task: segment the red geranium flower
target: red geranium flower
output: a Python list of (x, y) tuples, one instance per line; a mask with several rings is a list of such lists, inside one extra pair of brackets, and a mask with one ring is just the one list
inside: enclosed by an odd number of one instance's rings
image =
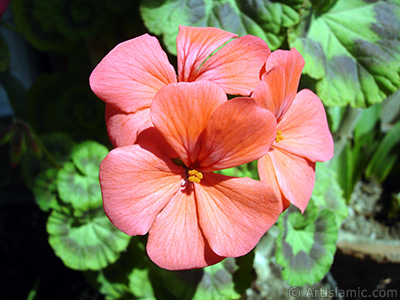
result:
[[(106, 110), (107, 129), (111, 141), (115, 147), (133, 144), (141, 131), (151, 126), (150, 115), (150, 106), (155, 95), (163, 86), (180, 81), (189, 82), (199, 80), (210, 80), (220, 85), (227, 94), (247, 96), (252, 92), (259, 81), (260, 71), (270, 53), (268, 46), (259, 38), (250, 35), (238, 38), (237, 35), (215, 28), (199, 28), (180, 26), (177, 42), (178, 77), (156, 38), (146, 34), (119, 44), (104, 57), (91, 74), (90, 79), (90, 85), (94, 93), (101, 99), (107, 103)], [(233, 38), (235, 39), (224, 45), (228, 41)]]
[(258, 105), (254, 99), (241, 97), (228, 101), (224, 90), (218, 85), (210, 81), (174, 83), (165, 86), (156, 94), (151, 107), (151, 120), (155, 128), (149, 128), (141, 133), (136, 144), (117, 148), (111, 151), (102, 162), (100, 168), (100, 181), (105, 212), (113, 224), (128, 235), (143, 235), (149, 233), (147, 247), (148, 256), (159, 266), (167, 269), (174, 270), (204, 267), (219, 262), (224, 258), (241, 256), (249, 252), (278, 218), (281, 206), (273, 191), (266, 183), (248, 178), (236, 178), (213, 173), (218, 170), (234, 167), (257, 159), (267, 153), (276, 135), (276, 119), (272, 113)]
[(251, 96), (262, 106), (270, 110), (275, 114), (277, 121), (277, 129), (276, 138), (269, 152), (257, 162), (260, 179), (271, 185), (282, 202), (282, 209), (285, 210), (291, 203), (304, 212), (312, 193), (315, 179), (315, 162), (327, 161), (333, 157), (333, 140), (328, 126), (325, 112), (322, 102), (313, 92), (305, 89), (296, 94), (302, 70), (304, 66), (304, 61), (300, 54), (294, 48), (289, 51), (279, 50), (273, 52), (267, 60), (265, 68), (266, 73), (262, 76), (262, 80)]

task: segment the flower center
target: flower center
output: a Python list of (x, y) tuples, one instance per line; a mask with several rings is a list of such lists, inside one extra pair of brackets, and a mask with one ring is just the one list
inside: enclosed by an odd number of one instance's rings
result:
[(194, 170), (189, 170), (188, 173), (189, 177), (188, 175), (188, 180), (195, 183), (200, 183), (201, 179), (203, 179), (203, 175), (202, 173), (198, 171), (193, 169)]
[(284, 139), (283, 135), (282, 134), (281, 130), (278, 130), (277, 132), (276, 141), (277, 143)]

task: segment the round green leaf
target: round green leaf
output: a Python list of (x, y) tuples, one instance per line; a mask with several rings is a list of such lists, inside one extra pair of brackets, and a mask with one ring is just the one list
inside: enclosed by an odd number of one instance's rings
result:
[(105, 215), (102, 209), (99, 209), (86, 214), (79, 218), (54, 210), (50, 215), (47, 224), (47, 230), (49, 234), (49, 242), (53, 248), (57, 256), (61, 258), (66, 266), (73, 269), (80, 270), (99, 270), (116, 261), (119, 257), (119, 253), (127, 248), (129, 243), (130, 237), (123, 233), (113, 226)]
[(76, 41), (67, 38), (60, 32), (57, 24), (57, 20), (60, 16), (60, 0), (13, 0), (11, 3), (14, 14), (15, 21), (19, 30), (23, 33), (27, 40), (35, 47), (40, 50), (45, 51), (53, 50), (58, 51), (64, 51), (69, 49)]
[(336, 172), (330, 169), (323, 163), (316, 163), (316, 176), (314, 188), (311, 200), (320, 210), (326, 208), (333, 212), (335, 215), (336, 222), (338, 227), (340, 227), (343, 221), (347, 216), (348, 209), (345, 200), (343, 196), (343, 192), (339, 185), (337, 181), (337, 177)]
[[(318, 211), (318, 208), (311, 203), (308, 205), (304, 218), (301, 213), (290, 208), (287, 210), (279, 220), (279, 224), (280, 233), (277, 240), (276, 262), (283, 267), (282, 276), (290, 285), (297, 286), (314, 283), (321, 280), (330, 269), (336, 249), (336, 242), (338, 234), (338, 227), (336, 223), (335, 216), (329, 209), (325, 209)], [(315, 215), (314, 211), (318, 212), (318, 216), (309, 218), (308, 219), (307, 215), (311, 209), (311, 215)], [(303, 217), (303, 226), (299, 228), (296, 223)]]
[(224, 261), (214, 265), (204, 268), (204, 274), (202, 279), (199, 284), (195, 294), (192, 300), (199, 300), (206, 299), (215, 300), (236, 299), (240, 298), (241, 295), (236, 292), (233, 280), (232, 270), (230, 270), (230, 267), (236, 268), (236, 265), (234, 263), (234, 259), (229, 258)]
[(34, 83), (28, 93), (27, 104), (27, 111), (29, 122), (36, 132), (62, 131), (67, 132), (77, 140), (84, 140), (89, 137), (96, 140), (107, 141), (105, 124), (104, 119), (104, 104), (93, 93), (88, 85), (82, 85), (76, 75), (61, 73), (54, 73), (52, 74), (42, 74)]
[(303, 8), (302, 19), (298, 25), (289, 35), (289, 44), (300, 52), (305, 60), (304, 73), (315, 79), (319, 80), (316, 86), (317, 92), (324, 104), (330, 106), (344, 106), (348, 104), (354, 107), (365, 107), (382, 101), (400, 87), (400, 3), (396, 1), (388, 1), (338, 0), (332, 5), (319, 8), (309, 5)]
[[(154, 299), (151, 284), (148, 275), (149, 266), (152, 265), (146, 253), (144, 244), (139, 241), (143, 238), (142, 237), (131, 237), (130, 243), (126, 250), (121, 255), (117, 261), (103, 269), (93, 278), (93, 276), (87, 278), (95, 285), (100, 284), (99, 288), (100, 292), (104, 295), (107, 300), (129, 300), (138, 298), (143, 299)], [(92, 275), (94, 274), (88, 273), (86, 275)]]
[(147, 28), (152, 32), (158, 35), (163, 35), (164, 42), (169, 52), (176, 55), (176, 37), (178, 33), (178, 25), (206, 27), (205, 26), (215, 27), (235, 33), (241, 36), (249, 34), (257, 36), (265, 40), (271, 49), (275, 49), (279, 47), (285, 39), (285, 33), (287, 28), (294, 25), (299, 22), (299, 15), (298, 11), (302, 3), (302, 0), (282, 1), (250, 0), (241, 1), (227, 0), (222, 1), (200, 0), (189, 1), (183, 0), (150, 0), (141, 2), (140, 11), (143, 19)]
[(157, 299), (154, 296), (153, 289), (149, 276), (149, 269), (145, 268), (145, 269), (134, 268), (129, 277), (129, 288), (132, 293), (137, 297), (140, 299), (147, 300), (153, 300)]
[(52, 208), (57, 208), (57, 188), (56, 181), (58, 170), (54, 168), (49, 168), (49, 169), (42, 171), (36, 179), (35, 184), (33, 188), (33, 192), (35, 197), (36, 202), (43, 211), (48, 211)]
[(71, 157), (77, 169), (85, 175), (89, 177), (98, 178), (99, 170), (99, 166), (101, 162), (108, 153), (108, 149), (103, 145), (93, 141), (86, 141), (76, 146), (71, 153)]
[(101, 207), (102, 202), (100, 186), (98, 177), (82, 175), (78, 170), (73, 163), (66, 163), (61, 170), (59, 170), (57, 178), (57, 186), (60, 198), (65, 202), (71, 204), (75, 209), (83, 211)]

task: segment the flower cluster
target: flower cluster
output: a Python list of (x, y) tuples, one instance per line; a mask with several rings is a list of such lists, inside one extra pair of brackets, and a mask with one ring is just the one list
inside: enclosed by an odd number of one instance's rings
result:
[[(291, 203), (304, 211), (312, 193), (315, 173), (315, 162), (329, 160), (333, 154), (333, 142), (328, 127), (324, 108), (319, 98), (309, 90), (297, 91), (304, 61), (295, 48), (289, 51), (277, 50), (272, 53), (264, 41), (254, 36), (238, 37), (234, 34), (215, 28), (197, 28), (180, 26), (177, 42), (178, 76), (157, 39), (146, 34), (117, 45), (96, 67), (90, 77), (90, 85), (95, 94), (106, 103), (106, 122), (109, 136), (114, 148), (102, 162), (100, 168), (100, 181), (105, 213), (113, 224), (128, 235), (143, 235), (148, 233), (147, 254), (160, 267), (172, 270), (199, 268), (214, 264), (227, 257), (236, 257), (248, 253)], [(248, 163), (257, 159), (260, 180), (224, 176), (214, 172)], [(236, 95), (229, 101), (227, 95)]]

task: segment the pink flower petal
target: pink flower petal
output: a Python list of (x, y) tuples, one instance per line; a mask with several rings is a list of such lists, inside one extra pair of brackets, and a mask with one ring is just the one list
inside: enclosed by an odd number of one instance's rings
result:
[(333, 140), (329, 129), (323, 104), (316, 94), (308, 90), (302, 90), (297, 94), (293, 103), (282, 119), (278, 124), (278, 128), (282, 133), (283, 139), (279, 143), (275, 143), (273, 147), (284, 149), (288, 152), (304, 157), (312, 161), (327, 161), (333, 157)]
[(220, 86), (214, 83), (206, 81), (188, 83), (184, 82), (168, 85), (161, 89), (154, 98), (151, 108), (151, 118), (154, 125), (164, 136), (166, 140), (178, 154), (187, 167), (191, 166), (197, 158), (197, 142), (201, 133), (207, 125), (212, 114), (219, 105), (227, 101), (227, 97)]
[[(272, 172), (274, 172), (280, 189), (284, 197), (303, 212), (305, 209), (310, 199), (313, 190), (315, 179), (315, 163), (308, 160), (275, 148), (272, 148), (268, 154), (270, 157), (270, 162), (266, 159), (261, 162), (258, 167), (260, 176), (260, 178), (268, 179), (267, 185), (271, 183)], [(273, 170), (269, 169), (273, 166)], [(285, 207), (285, 203), (283, 200), (283, 204)]]
[(141, 132), (138, 136), (137, 141), (136, 139), (136, 144), (140, 145), (140, 147), (149, 151), (156, 155), (161, 157), (165, 156), (172, 159), (174, 158), (178, 158), (178, 155), (167, 142), (162, 134), (154, 127), (149, 127)]
[[(277, 50), (272, 53), (269, 57), (266, 63), (265, 68), (267, 73), (278, 65), (284, 69), (285, 83), (285, 90), (284, 97), (278, 100), (280, 102), (279, 108), (278, 110), (280, 114), (276, 115), (278, 122), (289, 108), (297, 92), (298, 87), (302, 71), (305, 63), (303, 58), (298, 51), (294, 47), (290, 51), (286, 50)], [(273, 100), (276, 102), (277, 100)]]
[(212, 173), (203, 173), (204, 177), (200, 184), (194, 184), (196, 199), (199, 210), (199, 220), (200, 226), (213, 251), (221, 256), (234, 257), (241, 256), (253, 249), (259, 240), (265, 233), (276, 221), (281, 211), (281, 206), (272, 189), (264, 183), (248, 178), (234, 178)]
[(276, 66), (267, 73), (263, 75), (262, 80), (257, 86), (251, 96), (253, 98), (263, 107), (273, 112), (276, 117), (281, 115), (282, 107), (282, 100), (285, 96), (285, 72), (284, 68), (280, 66)]
[(106, 122), (108, 135), (110, 140), (114, 147), (119, 147), (123, 146), (132, 145), (135, 143), (138, 134), (145, 129), (151, 127), (152, 125), (150, 117), (150, 108), (145, 108), (141, 109), (133, 113), (126, 113), (108, 104), (106, 106)]
[(198, 157), (199, 169), (208, 172), (238, 166), (255, 160), (267, 153), (276, 136), (276, 121), (275, 117), (270, 111), (259, 106), (253, 98), (243, 97), (227, 101), (221, 104), (214, 112), (210, 119), (209, 123), (199, 141), (199, 147), (200, 151)]
[(265, 42), (257, 37), (248, 35), (234, 40), (230, 42), (219, 50), (213, 55), (201, 66), (196, 75), (196, 80), (210, 80), (220, 85), (227, 94), (248, 96), (255, 88), (260, 81), (260, 72), (271, 52)]
[(93, 71), (90, 77), (90, 85), (94, 93), (102, 100), (112, 105), (125, 112), (134, 112), (145, 107), (149, 107), (154, 96), (160, 88), (170, 83), (176, 82), (176, 76), (174, 68), (169, 62), (166, 54), (162, 49), (157, 39), (146, 34), (119, 44), (106, 55)]
[(302, 70), (304, 66), (304, 60), (300, 54), (293, 47), (290, 51), (284, 50), (276, 50), (269, 56), (265, 66), (265, 72), (262, 77), (262, 81), (255, 89), (252, 95), (260, 104), (262, 106), (272, 111), (275, 115), (279, 122), (290, 106), (295, 97), (297, 90)]
[(179, 270), (205, 267), (216, 263), (220, 261), (224, 258), (217, 255), (211, 250), (199, 227), (196, 201), (193, 190), (187, 190), (177, 193), (156, 219), (149, 233), (147, 248), (147, 252), (152, 261), (156, 263), (160, 267), (171, 270)]
[(197, 70), (212, 53), (230, 39), (235, 37), (238, 35), (227, 32), (220, 29), (211, 27), (207, 28), (186, 27), (181, 25), (179, 28), (179, 33), (176, 40), (177, 44), (178, 70), (178, 78), (180, 82), (184, 81), (188, 82), (195, 81)]
[(258, 171), (261, 182), (262, 181), (266, 183), (273, 189), (275, 194), (280, 201), (282, 206), (282, 212), (286, 210), (290, 205), (290, 203), (282, 193), (277, 180), (276, 176), (275, 169), (271, 160), (270, 155), (267, 154), (258, 160)]
[(142, 235), (147, 233), (156, 217), (164, 207), (179, 190), (184, 177), (186, 176), (184, 169), (176, 165), (167, 158), (161, 158), (146, 150), (137, 145), (115, 148), (107, 155), (101, 163), (99, 176), (105, 213), (113, 224), (120, 230), (129, 235)]

